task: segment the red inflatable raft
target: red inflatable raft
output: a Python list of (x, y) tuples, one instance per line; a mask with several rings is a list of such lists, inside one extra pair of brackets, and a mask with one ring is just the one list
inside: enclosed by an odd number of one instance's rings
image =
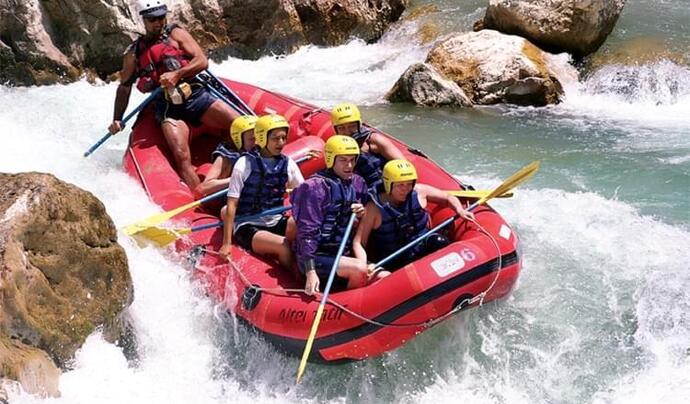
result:
[[(331, 292), (314, 344), (310, 360), (332, 362), (364, 359), (395, 349), (429, 327), (457, 312), (507, 295), (516, 283), (521, 266), (518, 250), (518, 238), (501, 216), (487, 205), (474, 210), (479, 226), (459, 219), (447, 227), (446, 233), (453, 242), (447, 247), (402, 268), (382, 280), (360, 289)], [(234, 264), (221, 261), (215, 253), (222, 243), (222, 229), (216, 228), (192, 233), (174, 244), (178, 252), (191, 258), (195, 276), (205, 284), (209, 293), (231, 311), (257, 329), (266, 339), (290, 353), (301, 355), (320, 299), (303, 294), (304, 281), (292, 271), (278, 266), (274, 261), (255, 256), (236, 246), (232, 253)], [(175, 171), (166, 143), (150, 109), (140, 113), (123, 160), (124, 170), (139, 181), (152, 200), (167, 211), (193, 201), (194, 197)], [(328, 111), (248, 84), (225, 81), (257, 114), (280, 113), (290, 122), (289, 143), (283, 151), (295, 159), (304, 156), (311, 148), (322, 149), (325, 140), (333, 134)], [(456, 179), (420, 152), (391, 137), (392, 141), (416, 167), (420, 181), (446, 190), (463, 188)], [(195, 166), (202, 177), (210, 163), (210, 154), (219, 140), (202, 127), (194, 130), (191, 148)], [(175, 217), (176, 225), (190, 227), (218, 221), (217, 208), (203, 206)], [(428, 205), (433, 226), (452, 216), (450, 209)], [(306, 160), (300, 166), (305, 178), (324, 167), (323, 158)]]

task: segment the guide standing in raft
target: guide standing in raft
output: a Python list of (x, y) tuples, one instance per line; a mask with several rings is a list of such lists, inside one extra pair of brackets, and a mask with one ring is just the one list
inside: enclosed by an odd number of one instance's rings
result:
[(196, 75), (208, 67), (208, 61), (202, 49), (186, 30), (174, 24), (167, 24), (167, 7), (162, 0), (137, 0), (137, 9), (143, 20), (146, 33), (129, 46), (125, 53), (115, 101), (113, 120), (109, 127), (110, 133), (117, 133), (123, 129), (122, 118), (129, 102), (132, 84), (136, 81), (138, 89), (144, 93), (153, 91), (158, 86), (165, 88), (164, 95), (156, 99), (156, 116), (175, 161), (178, 172), (184, 181), (192, 190), (198, 186), (200, 182), (192, 164), (189, 145), (190, 129), (189, 125), (196, 126), (202, 124), (227, 131), (238, 114), (223, 102), (213, 97), (203, 85), (195, 79)]

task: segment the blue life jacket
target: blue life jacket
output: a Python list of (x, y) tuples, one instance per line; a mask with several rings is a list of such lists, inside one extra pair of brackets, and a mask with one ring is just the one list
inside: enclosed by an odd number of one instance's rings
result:
[[(329, 189), (329, 202), (326, 209), (321, 226), (319, 239), (316, 254), (320, 255), (331, 256), (336, 255), (343, 238), (352, 211), (351, 206), (354, 203), (364, 203), (366, 200), (366, 194), (356, 192), (352, 181), (346, 184), (329, 169), (321, 171), (315, 175), (320, 178), (324, 179)], [(349, 254), (351, 250), (352, 238), (349, 239), (344, 250), (344, 255)]]
[[(378, 184), (382, 183), (382, 174), (383, 168), (386, 162), (385, 158), (381, 155), (377, 153), (367, 152), (361, 152), (355, 167), (355, 173), (363, 177), (365, 180), (369, 189), (374, 189)], [(358, 143), (361, 149), (364, 143), (367, 143), (371, 149), (370, 137), (372, 132), (368, 130), (360, 130), (352, 136)]]
[(251, 168), (251, 174), (245, 181), (242, 191), (240, 195), (236, 215), (240, 216), (258, 213), (267, 209), (283, 205), (284, 196), (288, 179), (288, 158), (282, 154), (277, 157), (261, 157), (257, 149), (251, 151), (243, 154)]
[(231, 142), (225, 141), (221, 141), (212, 153), (212, 162), (216, 160), (217, 157), (222, 157), (226, 159), (233, 165), (238, 160), (241, 155), (241, 153), (234, 150), (234, 146)]
[[(381, 225), (376, 229), (372, 229), (367, 245), (371, 260), (375, 262), (385, 258), (417, 237), (426, 232), (429, 221), (429, 215), (419, 202), (417, 192), (413, 190), (408, 196), (404, 203), (399, 207), (395, 207), (388, 203), (383, 203), (380, 198), (378, 192), (370, 192), (370, 196), (381, 212)], [(419, 243), (399, 256), (399, 261), (412, 262), (424, 248), (424, 243)]]

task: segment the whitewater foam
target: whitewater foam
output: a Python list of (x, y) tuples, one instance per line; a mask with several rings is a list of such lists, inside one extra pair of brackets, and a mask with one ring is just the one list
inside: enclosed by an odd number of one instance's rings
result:
[[(267, 56), (255, 61), (250, 61), (232, 58), (212, 68), (218, 75), (252, 83), (264, 88), (280, 92), (325, 107), (344, 101), (354, 102), (363, 105), (370, 105), (381, 101), (383, 96), (393, 85), (408, 66), (425, 58), (429, 48), (409, 39), (416, 27), (415, 23), (403, 23), (395, 30), (390, 31), (376, 44), (367, 44), (361, 40), (355, 39), (342, 46), (327, 48), (312, 46), (306, 46), (287, 56)], [(289, 78), (289, 80), (277, 80), (277, 78)]]
[(553, 109), (555, 113), (568, 113), (586, 117), (598, 121), (611, 120), (636, 127), (640, 126), (653, 129), (665, 128), (674, 131), (679, 129), (686, 130), (690, 127), (690, 117), (687, 113), (690, 109), (690, 68), (665, 60), (642, 65), (607, 65), (592, 73), (581, 82), (565, 86), (566, 94), (563, 104)]
[[(690, 259), (690, 233), (638, 213), (633, 206), (589, 192), (570, 193), (553, 189), (529, 189), (527, 184), (511, 200), (497, 200), (492, 203), (516, 228), (524, 247), (524, 266), (520, 284), (509, 303), (485, 308), (478, 312), (476, 320), (480, 338), (460, 361), (477, 370), (459, 377), (453, 369), (440, 374), (437, 383), (414, 397), (414, 401), (427, 402), (461, 393), (483, 402), (642, 402), (653, 397), (679, 403), (688, 397), (688, 355), (690, 331), (690, 278), (687, 265)], [(473, 183), (490, 187), (498, 182), (473, 178)]]
[[(513, 225), (523, 244), (524, 269), (517, 290), (505, 301), (490, 304), (445, 322), (393, 353), (359, 364), (334, 367), (310, 366), (310, 376), (303, 386), (294, 387), (295, 360), (278, 353), (275, 349), (214, 308), (174, 257), (149, 248), (139, 249), (119, 233), (128, 255), (135, 289), (135, 302), (130, 310), (139, 344), (137, 361), (127, 361), (121, 349), (104, 341), (99, 333), (90, 336), (77, 355), (73, 369), (61, 377), (62, 398), (43, 400), (12, 390), (12, 403), (206, 402), (371, 401), (385, 397), (391, 401), (415, 402), (466, 399), (481, 403), (576, 402), (609, 402), (676, 401), (689, 395), (688, 340), (690, 233), (655, 217), (641, 214), (635, 204), (592, 192), (589, 178), (561, 173), (585, 192), (568, 192), (550, 187), (537, 188), (538, 179), (520, 188), (512, 199), (491, 202)], [(103, 134), (111, 118), (115, 84), (94, 86), (82, 81), (71, 85), (23, 88), (0, 88), (0, 121), (3, 146), (0, 150), (0, 172), (47, 171), (98, 195), (119, 227), (159, 210), (119, 167), (127, 136), (115, 135), (88, 160), (80, 155)], [(232, 59), (213, 67), (218, 75), (261, 85), (326, 107), (345, 99), (366, 105), (376, 104), (409, 64), (425, 59), (427, 48), (393, 32), (376, 45), (356, 41), (334, 48), (305, 47), (292, 56), (246, 61)], [(639, 86), (639, 98), (599, 84), (614, 80), (620, 68), (615, 67), (588, 78), (582, 86), (567, 90), (564, 104), (543, 109), (491, 109), (497, 120), (513, 114), (532, 114), (547, 126), (556, 119), (595, 138), (611, 129), (627, 133), (617, 146), (669, 150), (664, 162), (675, 166), (687, 164), (688, 99), (682, 88), (652, 95), (650, 86)], [(658, 73), (658, 84), (688, 79), (687, 72), (677, 66), (637, 67)], [(468, 178), (476, 186), (494, 187), (501, 181), (495, 178)], [(396, 113), (406, 124), (425, 117), (424, 112)], [(458, 159), (473, 150), (447, 150), (443, 158)], [(136, 94), (129, 105), (135, 106), (145, 97)], [(544, 167), (542, 175), (561, 178)], [(508, 138), (510, 128), (494, 136)], [(480, 170), (496, 169), (486, 163)], [(558, 157), (569, 158), (570, 149)], [(524, 156), (505, 155), (502, 160)]]

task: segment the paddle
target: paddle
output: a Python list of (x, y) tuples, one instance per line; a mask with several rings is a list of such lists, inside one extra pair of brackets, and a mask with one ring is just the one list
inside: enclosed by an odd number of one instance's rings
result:
[(238, 114), (243, 115), (247, 113), (241, 109), (230, 101), (211, 85), (208, 82), (205, 84), (208, 90), (215, 96), (235, 110)]
[[(222, 220), (217, 222), (186, 228), (169, 229), (153, 226), (147, 228), (132, 235), (138, 241), (149, 242), (155, 244), (159, 247), (164, 247), (175, 241), (180, 237), (194, 232), (212, 228), (221, 227), (225, 224)], [(257, 214), (239, 217), (235, 220), (237, 224), (257, 219), (264, 216), (279, 214), (291, 209), (291, 206), (278, 206), (280, 207), (271, 208)]]
[(166, 212), (155, 214), (140, 221), (123, 228), (124, 233), (130, 236), (143, 231), (150, 227), (152, 227), (164, 222), (177, 215), (183, 212), (201, 205), (206, 202), (217, 199), (227, 194), (228, 190), (224, 188), (214, 193), (203, 198), (184, 205)]
[[(448, 190), (446, 192), (457, 197), (472, 199), (478, 199), (488, 194), (492, 191), (488, 190)], [(496, 196), (498, 198), (508, 198), (513, 196), (513, 192), (506, 192), (506, 193)]]
[(312, 325), (310, 333), (299, 365), (296, 382), (299, 383), (306, 367), (307, 361), (310, 354), (313, 343), (318, 327), (320, 323), (324, 307), (334, 279), (335, 277), (336, 271), (348, 240), (356, 217), (356, 213), (352, 213), (344, 233), (343, 238), (338, 250), (332, 267), (328, 279), (322, 298)]
[(247, 114), (252, 115), (257, 115), (246, 103), (221, 80), (216, 76), (209, 70), (207, 68), (206, 72), (212, 79), (226, 90), (229, 94), (233, 96), (238, 103), (242, 106)]
[[(503, 194), (530, 178), (539, 168), (539, 161), (535, 161), (521, 169), (512, 175), (490, 193), (481, 197), (466, 210), (470, 211), (474, 209), (478, 206), (493, 198)], [(416, 238), (374, 265), (376, 269), (395, 258), (402, 253), (420, 242), (431, 234), (436, 232), (455, 220), (460, 215), (456, 214)]]
[[(138, 233), (145, 232), (150, 228), (158, 225), (181, 213), (199, 206), (204, 203), (213, 200), (221, 198), (223, 196), (227, 195), (227, 189), (225, 188), (203, 198), (165, 212), (155, 214), (123, 228), (124, 233), (129, 236), (132, 236)], [(311, 158), (309, 155), (306, 155), (294, 161), (299, 164)], [(157, 228), (159, 229), (152, 229), (148, 234), (154, 237), (163, 229)], [(149, 238), (145, 234), (144, 238)]]
[[(123, 125), (135, 115), (145, 107), (162, 91), (160, 87), (154, 90), (143, 102), (125, 117), (122, 121)], [(91, 154), (114, 134), (109, 132), (105, 135), (85, 152), (82, 157), (87, 157)]]

